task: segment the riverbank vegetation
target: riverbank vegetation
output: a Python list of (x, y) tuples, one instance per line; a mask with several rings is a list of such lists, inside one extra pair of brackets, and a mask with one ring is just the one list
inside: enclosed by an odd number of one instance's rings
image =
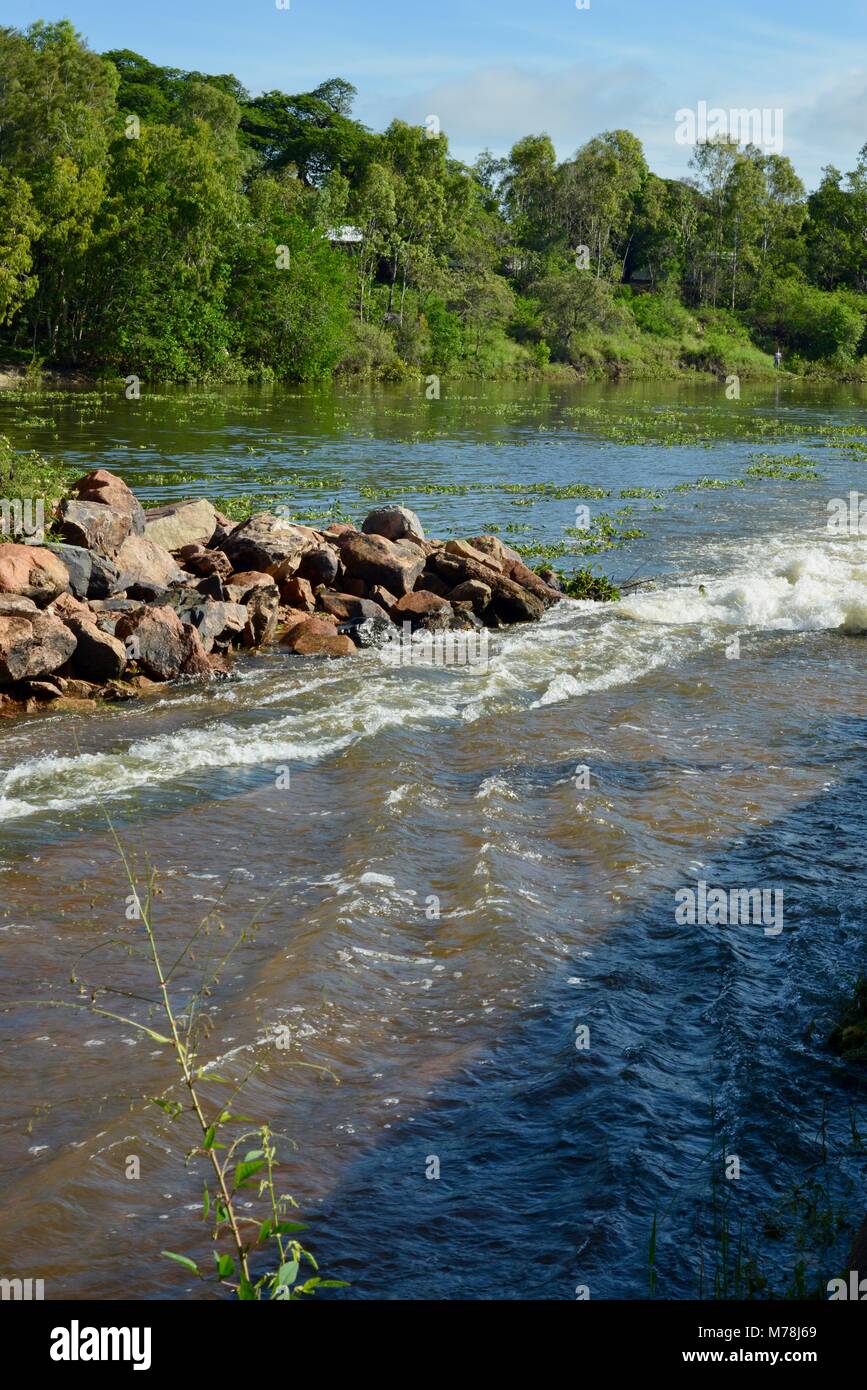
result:
[(303, 94), (269, 91), (253, 98), (234, 77), (160, 67), (127, 49), (98, 56), (66, 21), (0, 32), (0, 358), (12, 363), (162, 380), (321, 378), (338, 371), (394, 380), (449, 374), (485, 376), (667, 376), (680, 372), (767, 373), (778, 345), (789, 371), (863, 378), (867, 345), (867, 145), (851, 173), (828, 168), (809, 197), (788, 158), (724, 140), (697, 146), (688, 179), (662, 179), (649, 170), (639, 139), (624, 129), (602, 133), (561, 162), (547, 134), (527, 135), (501, 160), (485, 150), (471, 167), (453, 159), (435, 118), (374, 133), (352, 117), (355, 88), (336, 77)]

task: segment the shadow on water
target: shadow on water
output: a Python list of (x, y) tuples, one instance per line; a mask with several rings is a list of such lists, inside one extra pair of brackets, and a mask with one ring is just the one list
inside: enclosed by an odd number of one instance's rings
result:
[[(713, 1292), (715, 1170), (726, 1192), (732, 1234), (742, 1231), (744, 1259), (756, 1255), (766, 1295), (793, 1292), (793, 1270), (802, 1263), (802, 1288), (823, 1287), (840, 1269), (867, 1202), (867, 1110), (866, 1077), (830, 1055), (824, 1043), (836, 1005), (867, 960), (862, 911), (867, 878), (862, 852), (867, 769), (864, 720), (850, 720), (852, 767), (847, 779), (716, 855), (700, 871), (707, 883), (727, 888), (762, 884), (785, 888), (785, 925), (780, 937), (766, 936), (760, 926), (678, 926), (674, 920), (674, 888), (695, 882), (696, 874), (674, 865), (670, 890), (641, 901), (543, 986), (533, 1008), (510, 1033), (432, 1089), (425, 1109), (394, 1128), (348, 1170), (317, 1220), (316, 1246), (327, 1265), (354, 1283), (346, 1298), (574, 1298), (580, 1284), (595, 1298), (641, 1298), (649, 1293), (648, 1251), (656, 1211), (655, 1295), (688, 1298)], [(739, 1159), (740, 1177), (726, 1182), (710, 1154)], [(590, 1048), (576, 1050), (577, 1026), (589, 1026)], [(608, 770), (634, 783), (640, 768)], [(813, 845), (812, 866), (804, 867), (804, 842)]]

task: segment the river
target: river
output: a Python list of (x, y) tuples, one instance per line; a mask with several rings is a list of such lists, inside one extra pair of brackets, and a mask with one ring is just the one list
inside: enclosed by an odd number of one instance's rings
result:
[[(611, 604), (561, 602), (537, 624), (493, 634), (488, 662), (476, 667), (387, 667), (375, 652), (324, 665), (278, 651), (239, 660), (229, 680), (169, 688), (153, 699), (0, 723), (0, 1273), (44, 1278), (47, 1298), (206, 1297), (215, 1292), (158, 1255), (165, 1247), (211, 1261), (199, 1210), (203, 1170), (183, 1162), (190, 1135), (143, 1099), (168, 1085), (171, 1058), (141, 1031), (76, 1007), (99, 985), (101, 1007), (147, 1022), (154, 986), (126, 913), (127, 894), (105, 811), (142, 872), (158, 871), (155, 927), (170, 960), (205, 916), (210, 927), (172, 980), (179, 1006), (241, 927), (252, 926), (211, 995), (208, 1052), (224, 1071), (259, 1063), (242, 1108), (284, 1133), (285, 1180), (309, 1223), (307, 1239), (327, 1274), (351, 1282), (336, 1298), (678, 1298), (748, 1279), (757, 1293), (801, 1288), (834, 1276), (866, 1211), (864, 1074), (830, 1054), (825, 1038), (866, 959), (865, 896), (867, 537), (829, 534), (827, 503), (865, 485), (865, 390), (781, 382), (727, 399), (723, 385), (543, 386), (443, 382), (439, 401), (417, 387), (205, 391), (0, 398), (0, 434), (80, 467), (116, 470), (150, 503), (198, 493), (285, 503), (315, 522), (327, 514), (361, 518), (383, 488), (417, 510), (429, 535), (469, 535), (496, 527), (507, 542), (557, 546), (575, 525), (579, 482), (609, 495), (586, 501), (592, 516), (632, 508), (621, 524), (645, 532), (593, 559), (614, 581), (652, 580)], [(784, 926), (679, 924), (674, 894), (697, 883), (783, 892)], [(790, 479), (747, 473), (757, 454), (811, 461)]]

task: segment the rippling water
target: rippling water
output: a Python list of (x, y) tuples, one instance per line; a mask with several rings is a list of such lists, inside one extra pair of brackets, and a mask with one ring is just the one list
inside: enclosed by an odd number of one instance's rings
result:
[[(717, 391), (471, 388), (430, 408), (408, 393), (175, 395), (139, 405), (36, 406), (26, 443), (120, 471), (151, 498), (257, 489), (295, 504), (364, 514), (366, 487), (400, 487), (433, 534), (470, 533), (495, 524), (506, 539), (557, 541), (574, 521), (575, 500), (495, 491), (494, 483), (592, 483), (613, 493), (590, 510), (616, 510), (620, 488), (662, 489), (664, 497), (630, 502), (647, 535), (602, 559), (611, 576), (655, 581), (616, 604), (559, 603), (539, 625), (495, 634), (485, 669), (388, 668), (375, 653), (327, 665), (276, 653), (239, 662), (230, 681), (178, 687), (144, 703), (21, 721), (0, 727), (0, 938), (3, 942), (0, 1086), (0, 1263), (4, 1273), (46, 1278), (47, 1297), (201, 1296), (158, 1250), (201, 1251), (200, 1173), (183, 1169), (184, 1137), (141, 1099), (168, 1084), (167, 1055), (131, 1027), (64, 1007), (97, 983), (118, 990), (104, 1005), (142, 1021), (152, 991), (145, 964), (124, 954), (126, 893), (102, 808), (109, 810), (139, 869), (159, 868), (156, 926), (170, 960), (208, 913), (213, 930), (174, 978), (180, 1003), (237, 926), (256, 921), (212, 1000), (211, 1052), (224, 1069), (262, 1062), (243, 1105), (294, 1139), (287, 1180), (311, 1221), (310, 1242), (329, 1272), (353, 1281), (340, 1298), (502, 1298), (645, 1297), (653, 1216), (657, 1216), (656, 1293), (673, 1298), (712, 1288), (712, 1152), (738, 1156), (741, 1177), (729, 1186), (734, 1220), (776, 1289), (802, 1261), (808, 1278), (833, 1275), (864, 1212), (864, 1081), (829, 1054), (823, 1039), (866, 957), (864, 925), (866, 539), (828, 536), (825, 503), (863, 485), (864, 466), (817, 432), (863, 423), (863, 402), (852, 393), (763, 392), (730, 406)], [(674, 892), (697, 882), (784, 890), (785, 928), (677, 925)], [(701, 476), (740, 478), (756, 450), (814, 457), (821, 477), (796, 483), (757, 479), (730, 490), (667, 491)], [(793, 1196), (821, 1187), (839, 1231), (823, 1242)], [(141, 1180), (125, 1179), (127, 1155), (142, 1157)], [(420, 491), (428, 484), (469, 486), (464, 495)], [(273, 1047), (275, 1028), (288, 1028), (289, 1050)], [(336, 1083), (296, 1062), (328, 1067)]]

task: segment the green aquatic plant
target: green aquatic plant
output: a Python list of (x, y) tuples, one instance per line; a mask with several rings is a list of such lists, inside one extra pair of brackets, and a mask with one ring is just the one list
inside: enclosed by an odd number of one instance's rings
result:
[[(826, 1104), (823, 1100), (816, 1141), (817, 1157), (805, 1166), (799, 1179), (788, 1187), (757, 1219), (740, 1210), (739, 1160), (719, 1130), (714, 1100), (710, 1102), (710, 1146), (693, 1171), (707, 1173), (706, 1191), (676, 1191), (662, 1212), (655, 1208), (648, 1240), (648, 1286), (652, 1298), (663, 1283), (658, 1267), (660, 1230), (673, 1209), (688, 1202), (695, 1207), (692, 1223), (697, 1244), (692, 1259), (698, 1299), (826, 1299), (828, 1274), (834, 1270), (842, 1244), (853, 1229), (853, 1211), (859, 1211), (857, 1185), (840, 1173), (839, 1158), (864, 1155), (865, 1148), (850, 1106), (851, 1145), (832, 1147), (828, 1141)], [(775, 1252), (777, 1265), (788, 1269), (775, 1280), (769, 1270), (773, 1243), (785, 1246), (783, 1259)], [(681, 1246), (677, 1258), (683, 1260), (685, 1252)]]
[[(560, 571), (554, 571), (564, 595), (571, 598), (599, 602), (610, 602), (620, 600), (620, 590), (603, 574), (594, 573), (588, 566), (574, 571), (570, 574)], [(551, 573), (550, 566), (540, 564), (534, 571), (542, 577)]]
[(753, 477), (791, 481), (816, 479), (820, 476), (815, 461), (807, 458), (802, 454), (784, 455), (778, 456), (762, 454), (753, 456), (756, 461), (746, 469), (747, 476)]

